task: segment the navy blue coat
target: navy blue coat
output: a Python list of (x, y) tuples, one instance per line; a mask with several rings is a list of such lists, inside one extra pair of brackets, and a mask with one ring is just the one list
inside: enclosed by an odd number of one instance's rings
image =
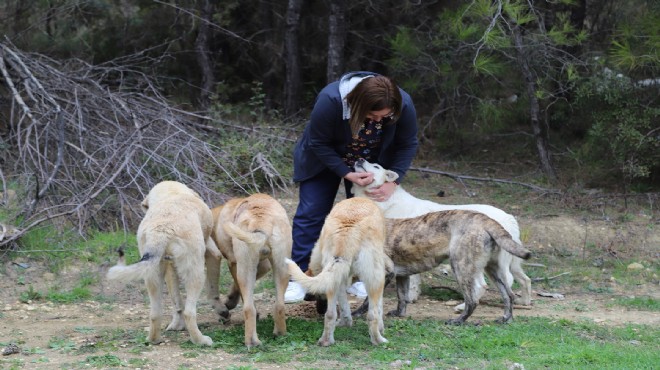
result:
[[(298, 182), (306, 180), (315, 176), (327, 168), (342, 178), (353, 170), (346, 165), (342, 158), (347, 150), (347, 146), (351, 139), (351, 130), (348, 121), (342, 118), (343, 109), (339, 89), (339, 81), (328, 84), (318, 95), (311, 116), (302, 136), (296, 144), (294, 151), (294, 181)], [(404, 90), (400, 89), (402, 97), (402, 106), (401, 115), (396, 123), (384, 125), (381, 148), (377, 162), (384, 167), (398, 173), (401, 181), (410, 166), (418, 148), (416, 111), (411, 98)]]

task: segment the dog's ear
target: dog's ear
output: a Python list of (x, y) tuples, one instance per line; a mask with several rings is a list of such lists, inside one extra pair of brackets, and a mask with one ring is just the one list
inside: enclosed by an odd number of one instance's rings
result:
[(398, 172), (397, 174), (396, 172), (389, 170), (387, 170), (385, 174), (386, 176), (386, 181), (389, 182), (393, 182), (397, 179), (399, 178)]
[(147, 197), (140, 203), (142, 209), (145, 213), (148, 209), (148, 197)]

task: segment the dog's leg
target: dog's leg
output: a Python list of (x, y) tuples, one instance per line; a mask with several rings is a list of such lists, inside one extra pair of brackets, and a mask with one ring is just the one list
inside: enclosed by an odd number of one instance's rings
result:
[[(212, 345), (213, 343), (210, 337), (202, 334), (197, 325), (197, 303), (201, 294), (204, 284), (205, 276), (204, 269), (201, 268), (204, 262), (204, 254), (203, 250), (198, 250), (195, 256), (190, 256), (184, 260), (177, 264), (177, 270), (180, 275), (186, 277), (184, 281), (186, 293), (185, 307), (183, 313), (187, 331), (191, 337), (191, 341), (195, 344)], [(203, 246), (203, 243), (198, 244)]]
[[(360, 307), (353, 311), (351, 315), (355, 317), (363, 315), (368, 312), (369, 303), (368, 296), (363, 302)], [(395, 274), (391, 272), (386, 274), (385, 284), (385, 288), (386, 287), (390, 284), (392, 279), (395, 278)], [(381, 309), (382, 311), (382, 306)]]
[(325, 347), (329, 346), (335, 343), (334, 337), (334, 333), (337, 316), (337, 292), (331, 291), (326, 291), (327, 305), (327, 309), (325, 314), (324, 323), (324, 330), (322, 335), (317, 344)]
[(502, 318), (496, 320), (496, 322), (501, 323), (505, 323), (509, 322), (512, 318), (512, 303), (514, 299), (514, 295), (508, 284), (501, 280), (498, 272), (499, 266), (495, 265), (495, 266), (489, 264), (486, 268), (488, 274), (498, 288), (502, 296), (504, 308), (504, 314)]
[(173, 309), (172, 320), (165, 330), (180, 331), (185, 329), (185, 322), (182, 315), (183, 307), (183, 303), (180, 292), (179, 285), (179, 280), (175, 268), (171, 263), (167, 263), (165, 267), (165, 279), (168, 291), (173, 303)]
[(285, 335), (287, 331), (286, 327), (285, 310), (284, 296), (288, 283), (289, 275), (287, 266), (283, 263), (275, 263), (273, 260), (270, 264), (274, 266), (273, 271), (273, 277), (276, 290), (274, 312), (273, 316), (274, 318), (274, 327), (273, 334), (276, 336)]
[(246, 255), (237, 254), (236, 277), (236, 283), (238, 284), (243, 302), (244, 328), (244, 343), (249, 348), (261, 345), (261, 342), (258, 338), (256, 328), (257, 313), (254, 303), (253, 294), (257, 272), (257, 268), (256, 264), (258, 260), (258, 256), (254, 256), (250, 257)]
[(528, 306), (531, 305), (531, 294), (532, 296), (531, 280), (525, 273), (522, 268), (522, 259), (517, 257), (513, 257), (510, 266), (510, 270), (514, 277), (516, 281), (520, 284), (521, 288), (521, 295), (520, 299), (516, 298), (514, 301), (516, 303)]
[(162, 342), (161, 333), (161, 328), (162, 306), (163, 301), (162, 284), (162, 274), (159, 270), (156, 276), (149, 276), (144, 279), (150, 300), (150, 326), (148, 340), (150, 343), (157, 344)]
[(342, 326), (351, 327), (353, 324), (348, 297), (346, 291), (348, 286), (348, 282), (342, 285), (337, 293), (338, 300), (339, 306), (339, 312), (340, 316), (337, 325)]
[(207, 282), (207, 297), (211, 304), (215, 312), (219, 315), (221, 319), (229, 316), (226, 306), (220, 301), (219, 286), (219, 280), (221, 263), (222, 259), (214, 256), (207, 250), (205, 253), (205, 258)]
[(407, 302), (409, 283), (409, 276), (396, 276), (397, 300), (398, 300), (397, 309), (392, 311), (388, 312), (388, 316), (404, 317), (406, 314), (407, 306)]
[(369, 304), (369, 300), (367, 296), (363, 302), (360, 307), (359, 307), (352, 312), (352, 316), (356, 317), (359, 316), (364, 315), (368, 310)]
[(383, 337), (384, 327), (382, 312), (382, 298), (384, 287), (384, 279), (379, 281), (370, 280), (368, 284), (365, 282), (369, 299), (369, 310), (367, 316), (367, 322), (368, 322), (370, 338), (373, 345), (377, 345), (383, 343), (388, 343), (387, 339)]
[[(470, 263), (465, 263), (466, 255), (456, 256), (457, 257), (452, 256), (451, 261), (451, 265), (458, 284), (463, 294), (465, 307), (463, 311), (459, 317), (447, 320), (445, 324), (458, 325), (463, 324), (472, 314), (476, 308), (478, 301), (478, 297), (475, 297), (476, 294), (475, 289), (478, 282), (475, 280), (482, 276), (481, 274), (476, 274), (475, 271), (484, 271), (470, 264), (473, 262), (477, 264), (477, 261), (470, 261)], [(459, 263), (460, 257), (464, 257), (462, 263)], [(466, 252), (459, 248), (458, 252)]]
[(407, 292), (406, 303), (413, 303), (417, 301), (421, 292), (421, 285), (422, 283), (420, 274), (414, 274), (409, 277), (409, 282)]

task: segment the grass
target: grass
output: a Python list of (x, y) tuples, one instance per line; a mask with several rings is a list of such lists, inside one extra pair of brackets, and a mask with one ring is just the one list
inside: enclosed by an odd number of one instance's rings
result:
[[(398, 363), (401, 369), (428, 368), (473, 368), (496, 369), (510, 368), (516, 362), (527, 368), (577, 369), (582, 368), (617, 369), (636, 369), (653, 368), (660, 360), (660, 330), (656, 327), (633, 325), (622, 327), (604, 327), (593, 323), (543, 318), (519, 317), (511, 324), (503, 325), (487, 323), (483, 325), (448, 326), (437, 320), (387, 319), (385, 335), (390, 342), (380, 346), (371, 345), (365, 320), (357, 319), (352, 328), (337, 327), (335, 334), (336, 344), (326, 349), (315, 345), (322, 332), (322, 318), (310, 320), (293, 317), (287, 318), (288, 334), (282, 337), (272, 338), (273, 319), (269, 317), (258, 321), (258, 333), (263, 342), (262, 347), (247, 349), (243, 344), (243, 325), (202, 327), (202, 331), (212, 337), (215, 345), (211, 348), (191, 344), (186, 333), (165, 332), (165, 336), (180, 346), (183, 360), (207, 357), (221, 350), (236, 356), (243, 362), (254, 364), (256, 369), (271, 363), (284, 368), (305, 363), (310, 368), (328, 367), (349, 369), (388, 368)], [(84, 344), (75, 349), (77, 354), (89, 354), (77, 365), (96, 367), (124, 367), (128, 364), (137, 366), (136, 359), (127, 359), (116, 351), (127, 350), (135, 354), (151, 350), (151, 346), (145, 344), (144, 331), (117, 329), (98, 333), (94, 352), (83, 350)], [(59, 336), (50, 340), (49, 348), (60, 351), (73, 351), (71, 339)], [(253, 367), (233, 367), (240, 370)]]
[(636, 310), (645, 311), (660, 312), (660, 300), (650, 297), (616, 297), (616, 303), (620, 306)]

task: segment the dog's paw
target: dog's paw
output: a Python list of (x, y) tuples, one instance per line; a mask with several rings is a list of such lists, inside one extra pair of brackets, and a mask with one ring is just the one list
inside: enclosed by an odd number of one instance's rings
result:
[(169, 331), (182, 331), (186, 329), (184, 320), (178, 317), (176, 317), (172, 319), (171, 323), (167, 326), (166, 330)]
[(255, 347), (261, 346), (262, 343), (261, 342), (259, 339), (254, 339), (252, 340), (246, 341), (245, 344), (248, 349)]
[(352, 318), (342, 318), (337, 321), (337, 326), (344, 327), (352, 327), (353, 323), (353, 322)]
[(389, 311), (386, 315), (390, 317), (401, 317), (405, 316), (402, 312), (396, 309), (394, 310)]
[(526, 306), (532, 306), (532, 304), (531, 299), (527, 298), (528, 299), (524, 299), (520, 297), (516, 297), (514, 300), (514, 304), (516, 304)]
[(502, 317), (495, 320), (495, 323), (500, 324), (506, 324), (510, 322), (512, 318), (511, 317), (507, 318), (508, 317)]
[(318, 345), (323, 347), (327, 347), (334, 344), (334, 339), (328, 339), (326, 340), (322, 338), (317, 342)]
[(445, 321), (445, 324), (448, 325), (462, 325), (465, 323), (463, 319), (458, 318), (456, 319), (450, 319)]
[(388, 343), (389, 341), (385, 338), (381, 336), (377, 338), (376, 338), (371, 341), (373, 345), (379, 345), (384, 343)]
[(208, 336), (201, 335), (203, 336), (197, 340), (192, 340), (194, 344), (210, 346), (214, 345), (212, 339)]

